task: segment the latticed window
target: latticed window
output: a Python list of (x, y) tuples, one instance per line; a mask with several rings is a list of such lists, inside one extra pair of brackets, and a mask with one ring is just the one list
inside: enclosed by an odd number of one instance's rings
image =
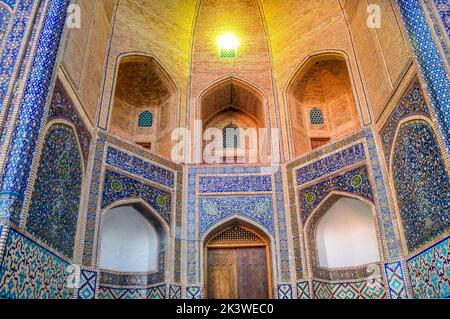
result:
[(152, 127), (153, 123), (153, 113), (149, 111), (145, 111), (140, 114), (138, 124), (139, 127)]
[(323, 114), (321, 110), (317, 108), (313, 108), (310, 112), (310, 118), (311, 124), (316, 125), (320, 124), (324, 124), (324, 119)]
[(225, 127), (224, 127), (222, 132), (223, 136), (223, 148), (239, 148), (240, 146), (240, 131), (238, 127), (232, 124), (230, 124)]

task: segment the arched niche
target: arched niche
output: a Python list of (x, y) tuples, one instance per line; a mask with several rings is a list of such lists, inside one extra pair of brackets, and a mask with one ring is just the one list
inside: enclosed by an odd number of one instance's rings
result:
[[(176, 125), (177, 103), (177, 91), (173, 82), (161, 66), (153, 57), (142, 55), (127, 55), (120, 59), (115, 83), (113, 104), (109, 126), (109, 132), (136, 143), (164, 157), (169, 157), (171, 148), (171, 132)], [(141, 125), (143, 115), (151, 114), (152, 121), (151, 125)]]
[[(258, 150), (260, 144), (259, 133), (259, 128), (266, 128), (265, 100), (262, 94), (257, 90), (245, 82), (234, 78), (228, 78), (214, 85), (207, 89), (200, 99), (200, 117), (202, 121), (203, 133), (209, 129), (216, 129), (222, 133), (226, 127), (235, 127), (240, 130), (238, 147), (233, 149), (222, 150), (223, 154), (222, 160), (230, 163), (234, 163), (238, 161), (242, 163), (256, 162), (260, 162), (261, 158), (256, 153), (256, 157), (253, 161), (250, 154), (251, 150)], [(253, 129), (254, 134), (245, 134), (247, 129)], [(220, 138), (221, 145), (224, 138)]]
[(161, 223), (148, 208), (140, 204), (131, 204), (114, 207), (107, 210), (102, 218), (102, 223), (100, 231), (99, 254), (99, 263), (100, 269), (104, 272), (127, 273), (144, 273), (165, 272), (159, 267), (164, 267), (165, 262), (166, 240), (166, 231)]
[(206, 297), (210, 299), (267, 299), (272, 297), (272, 276), (271, 239), (263, 230), (252, 224), (238, 218), (232, 218), (208, 232), (204, 238), (204, 278)]
[(352, 197), (339, 194), (332, 194), (307, 221), (305, 228), (307, 243), (307, 251), (310, 268), (314, 277), (329, 280), (350, 279), (357, 279), (365, 277), (371, 272), (366, 265), (378, 265), (383, 256), (379, 239), (377, 226), (375, 221), (373, 205), (356, 197)]
[(396, 132), (390, 158), (391, 158), (390, 168), (398, 206), (405, 247), (409, 253), (415, 252), (448, 232), (450, 224), (450, 177), (443, 158), (435, 132), (427, 119), (421, 117), (403, 120), (399, 125)]
[(299, 156), (311, 150), (359, 130), (361, 126), (353, 92), (353, 88), (345, 58), (338, 54), (324, 54), (310, 57), (300, 68), (294, 76), (287, 89), (287, 102), (294, 156)]

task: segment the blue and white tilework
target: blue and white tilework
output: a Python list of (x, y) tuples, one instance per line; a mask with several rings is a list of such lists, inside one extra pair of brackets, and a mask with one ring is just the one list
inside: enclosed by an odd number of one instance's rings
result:
[(186, 299), (202, 299), (202, 297), (201, 288), (198, 286), (188, 286), (190, 287), (186, 287)]
[[(411, 44), (426, 85), (431, 98), (431, 103), (443, 135), (447, 149), (450, 149), (450, 80), (443, 59), (438, 50), (438, 45), (435, 41), (431, 32), (431, 28), (428, 24), (420, 1), (414, 0), (397, 0), (404, 23), (406, 27)], [(437, 0), (437, 5), (441, 2)]]
[(113, 166), (121, 169), (125, 171), (136, 175), (158, 184), (173, 188), (174, 186), (174, 178), (175, 176), (173, 172), (162, 167), (153, 164), (143, 160), (135, 156), (130, 155), (117, 149), (112, 147), (108, 147), (106, 161), (106, 163)]
[(390, 298), (393, 299), (404, 299), (408, 298), (406, 283), (404, 273), (402, 268), (402, 264), (399, 260), (394, 262), (390, 262), (385, 264), (384, 268), (387, 281), (387, 286)]
[(392, 169), (392, 175), (402, 224), (408, 251), (412, 252), (450, 229), (450, 179), (449, 174), (446, 170), (444, 160), (440, 152), (435, 133), (431, 127), (424, 121), (414, 120), (403, 124), (400, 128), (398, 136), (394, 146), (394, 151)]
[(450, 298), (450, 237), (447, 237), (431, 246), (407, 260), (407, 264), (410, 275), (414, 296), (416, 298)]
[(258, 196), (223, 196), (199, 197), (199, 212), (201, 236), (209, 229), (219, 221), (231, 216), (240, 216), (245, 217), (256, 222), (273, 235), (274, 233), (273, 210), (272, 195), (262, 195)]
[(278, 284), (277, 289), (277, 295), (278, 299), (293, 299), (292, 285), (290, 284)]
[(0, 202), (0, 218), (9, 218), (12, 212), (20, 210), (23, 204), (24, 197), (29, 181), (32, 162), (40, 131), (42, 119), (44, 116), (46, 103), (52, 83), (53, 70), (55, 66), (66, 15), (69, 0), (51, 0), (48, 5), (30, 70), (29, 76), (19, 108), (18, 116), (9, 148), (6, 163), (1, 179), (2, 184)]
[(365, 160), (365, 155), (364, 146), (362, 142), (357, 144), (349, 147), (337, 153), (331, 155), (307, 165), (300, 168), (296, 171), (296, 176), (297, 184), (301, 185), (313, 180), (320, 178), (322, 178), (327, 175), (349, 166)]
[[(281, 172), (279, 171), (269, 175), (263, 173), (266, 171), (265, 167), (255, 166), (224, 166), (222, 167), (190, 167), (188, 174), (188, 188), (187, 265), (187, 279), (189, 284), (195, 284), (200, 281), (199, 274), (200, 255), (197, 243), (205, 233), (226, 218), (233, 216), (241, 216), (258, 224), (269, 233), (278, 240), (279, 246), (280, 277), (284, 280), (290, 280), (289, 267), (289, 258), (286, 219), (284, 205), (283, 186)], [(253, 194), (245, 194), (249, 192)]]
[(102, 208), (106, 208), (110, 204), (123, 199), (143, 199), (165, 220), (170, 224), (171, 204), (172, 201), (171, 194), (168, 192), (148, 184), (145, 184), (135, 179), (131, 178), (110, 170), (107, 170), (105, 174), (103, 195), (102, 200)]
[(271, 176), (264, 175), (260, 176), (248, 176), (199, 176), (199, 193), (222, 193), (226, 192), (230, 193), (235, 192), (272, 192), (272, 181)]
[(97, 273), (94, 271), (92, 271), (81, 269), (79, 287), (77, 297), (79, 299), (94, 299), (95, 297), (96, 286), (97, 280)]
[(0, 271), (0, 299), (68, 299), (72, 296), (67, 284), (66, 267), (70, 264), (30, 238), (29, 238), (10, 228)]
[(49, 130), (45, 139), (43, 147), (27, 217), (26, 230), (31, 234), (71, 260), (73, 254), (80, 202), (82, 182), (82, 170), (81, 155), (78, 149), (75, 132), (70, 127), (60, 124), (55, 124)]

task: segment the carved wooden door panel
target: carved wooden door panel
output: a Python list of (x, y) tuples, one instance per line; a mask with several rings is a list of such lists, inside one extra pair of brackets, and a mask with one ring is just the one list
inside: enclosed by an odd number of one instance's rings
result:
[(268, 283), (267, 264), (265, 247), (253, 247), (251, 248), (237, 248), (237, 267), (238, 289), (238, 299), (268, 299)]

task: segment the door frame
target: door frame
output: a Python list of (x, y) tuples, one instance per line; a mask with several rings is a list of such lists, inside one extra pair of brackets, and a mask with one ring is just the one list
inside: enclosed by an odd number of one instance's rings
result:
[[(265, 247), (266, 257), (267, 278), (268, 292), (268, 299), (273, 299), (272, 274), (271, 256), (270, 245), (270, 241), (257, 231), (248, 227), (238, 224), (234, 224), (232, 225), (213, 233), (213, 234), (209, 239), (204, 245), (204, 255), (203, 259), (204, 267), (204, 293), (205, 299), (208, 299), (208, 257), (209, 259), (208, 250), (211, 249), (231, 249), (248, 248)], [(250, 243), (228, 244), (210, 244), (211, 241), (217, 236), (233, 227), (239, 227), (254, 234), (260, 238), (264, 243)]]

